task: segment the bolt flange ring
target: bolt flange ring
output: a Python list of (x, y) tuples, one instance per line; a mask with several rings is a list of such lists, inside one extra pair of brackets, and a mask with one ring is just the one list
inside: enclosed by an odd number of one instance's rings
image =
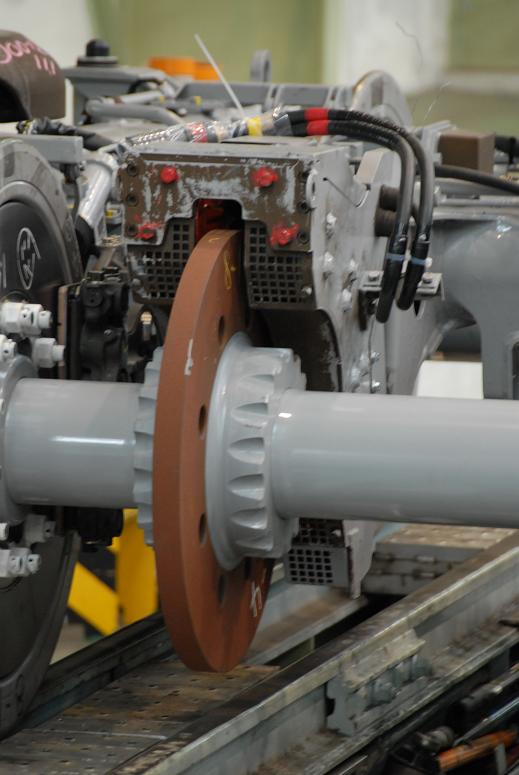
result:
[(189, 668), (201, 670), (225, 671), (234, 667), (244, 656), (257, 628), (269, 586), (271, 560), (247, 559), (230, 571), (221, 568), (214, 554), (207, 525), (204, 480), (207, 423), (209, 404), (218, 363), (227, 342), (235, 333), (246, 329), (244, 297), (240, 268), (240, 236), (238, 232), (216, 230), (205, 235), (195, 248), (182, 275), (171, 314), (162, 359), (155, 425), (153, 477), (153, 526), (158, 578), (163, 613), (175, 650)]

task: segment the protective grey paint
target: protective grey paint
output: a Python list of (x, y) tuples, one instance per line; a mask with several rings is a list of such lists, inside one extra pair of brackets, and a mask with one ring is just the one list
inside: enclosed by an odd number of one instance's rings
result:
[(279, 515), (331, 519), (356, 518), (405, 522), (430, 522), (515, 528), (519, 526), (519, 411), (515, 402), (492, 400), (433, 399), (393, 396), (286, 391), (281, 401), (272, 437), (271, 466), (274, 502)]
[(18, 382), (9, 400), (5, 425), (5, 474), (8, 491), (17, 503), (119, 508), (133, 506), (134, 460), (134, 428), (138, 402), (139, 385), (131, 384), (32, 379), (23, 379)]

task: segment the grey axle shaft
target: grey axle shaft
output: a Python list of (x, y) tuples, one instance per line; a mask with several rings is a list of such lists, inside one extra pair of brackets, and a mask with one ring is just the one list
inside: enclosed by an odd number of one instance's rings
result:
[(288, 551), (298, 518), (346, 520), (357, 519), (419, 523), (423, 522), (519, 528), (519, 408), (513, 401), (443, 399), (319, 392), (301, 390), (298, 368), (291, 351), (251, 347), (244, 335), (236, 335), (227, 347), (219, 367), (211, 404), (206, 472), (206, 488), (210, 530), (220, 561), (232, 567), (243, 553), (277, 557)]
[[(288, 551), (299, 518), (350, 519), (519, 527), (519, 409), (513, 401), (428, 399), (409, 397), (313, 392), (302, 389), (304, 382), (291, 350), (252, 347), (245, 336), (238, 333), (227, 346), (218, 369), (210, 407), (206, 452), (206, 496), (208, 521), (216, 553), (223, 567), (232, 567), (244, 556), (278, 557)], [(134, 505), (135, 433), (141, 385), (83, 382), (23, 378), (16, 382), (6, 397), (3, 412), (3, 485), (13, 503), (103, 507), (129, 507)]]

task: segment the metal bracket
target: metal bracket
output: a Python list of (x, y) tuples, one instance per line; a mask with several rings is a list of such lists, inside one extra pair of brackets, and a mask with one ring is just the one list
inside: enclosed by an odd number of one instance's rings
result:
[[(416, 294), (417, 300), (422, 300), (434, 297), (440, 294), (442, 283), (442, 273), (425, 272), (418, 286)], [(376, 270), (370, 270), (363, 273), (360, 278), (359, 290), (364, 293), (374, 297), (380, 295), (383, 272)], [(405, 266), (402, 275), (403, 276), (405, 272)]]
[(349, 737), (374, 724), (389, 712), (395, 713), (397, 708), (422, 689), (432, 671), (428, 662), (420, 653), (424, 642), (412, 631), (408, 631), (398, 638), (389, 649), (382, 647), (344, 668), (342, 674), (336, 676), (327, 683), (326, 691), (328, 699), (333, 700), (334, 705), (332, 713), (327, 718), (327, 727)]

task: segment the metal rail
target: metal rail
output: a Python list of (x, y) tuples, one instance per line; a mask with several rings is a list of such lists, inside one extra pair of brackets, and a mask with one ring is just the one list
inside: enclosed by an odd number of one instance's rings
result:
[(169, 651), (159, 617), (134, 626), (131, 640), (124, 631), (53, 667), (54, 685), (61, 687), (52, 699), (48, 683), (28, 723), (38, 724), (42, 707), (52, 705), (59, 711), (60, 698), (74, 695), (76, 702), (63, 712), (37, 726), (24, 728), (0, 745), (0, 775), (34, 774), (67, 775), (78, 773), (123, 775), (181, 773), (229, 773), (327, 773), (343, 762), (361, 760), (370, 742), (423, 712), (442, 696), (475, 679), (498, 659), (503, 660), (519, 641), (519, 536), (515, 533), (379, 613), (284, 669), (268, 666), (242, 666), (228, 675), (194, 674), (187, 671)]

